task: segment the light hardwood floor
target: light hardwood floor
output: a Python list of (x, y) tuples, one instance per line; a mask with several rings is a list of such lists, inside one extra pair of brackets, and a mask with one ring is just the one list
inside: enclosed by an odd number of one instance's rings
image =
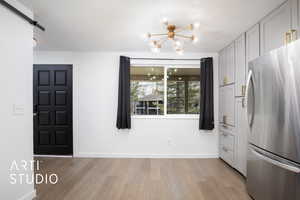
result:
[(81, 158), (37, 158), (41, 161), (39, 173), (46, 174), (56, 173), (59, 177), (59, 181), (56, 185), (46, 184), (36, 185), (37, 192), (37, 196), (36, 200), (250, 200), (246, 191), (244, 178), (219, 159), (133, 159)]

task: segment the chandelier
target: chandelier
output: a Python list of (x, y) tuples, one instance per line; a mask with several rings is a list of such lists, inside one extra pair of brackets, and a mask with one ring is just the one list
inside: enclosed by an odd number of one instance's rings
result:
[[(177, 26), (173, 24), (170, 24), (166, 18), (165, 17), (162, 21), (167, 31), (168, 32), (162, 33), (154, 33), (156, 34), (149, 33), (145, 34), (144, 38), (145, 36), (149, 41), (149, 45), (152, 51), (152, 52), (159, 53), (162, 47), (165, 42), (170, 41), (173, 43), (173, 47), (176, 53), (181, 54), (179, 55), (183, 54), (184, 50), (184, 42), (186, 41), (190, 42), (195, 43), (199, 40), (198, 39), (192, 32), (197, 29), (199, 28), (199, 23), (189, 24), (188, 26), (182, 27)], [(185, 33), (187, 32), (191, 32), (188, 34), (183, 34), (183, 32)]]

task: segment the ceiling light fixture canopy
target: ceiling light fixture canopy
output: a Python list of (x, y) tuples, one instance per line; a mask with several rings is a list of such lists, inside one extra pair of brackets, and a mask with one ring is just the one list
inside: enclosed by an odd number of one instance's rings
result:
[(148, 33), (144, 35), (149, 41), (150, 49), (151, 47), (152, 52), (158, 53), (162, 47), (163, 44), (168, 40), (173, 42), (173, 46), (176, 53), (180, 55), (182, 55), (184, 51), (183, 49), (184, 41), (188, 41), (193, 43), (197, 43), (199, 39), (198, 38), (198, 37), (193, 34), (189, 35), (184, 34), (180, 33), (184, 31), (186, 32), (189, 31), (193, 31), (199, 28), (200, 24), (199, 23), (189, 24), (188, 26), (184, 27), (179, 27), (173, 24), (170, 24), (166, 17), (161, 20), (161, 21), (164, 26), (166, 26), (167, 32), (165, 33), (158, 33), (154, 34)]

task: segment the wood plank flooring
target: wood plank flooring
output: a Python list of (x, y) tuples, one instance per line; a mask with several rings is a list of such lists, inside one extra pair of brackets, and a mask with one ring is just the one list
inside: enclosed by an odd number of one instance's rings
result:
[(251, 200), (246, 191), (244, 178), (219, 159), (134, 159), (80, 158), (36, 158), (41, 161), (40, 169), (37, 173), (47, 174), (56, 173), (60, 179), (56, 185), (46, 184), (36, 185), (37, 195), (36, 200)]

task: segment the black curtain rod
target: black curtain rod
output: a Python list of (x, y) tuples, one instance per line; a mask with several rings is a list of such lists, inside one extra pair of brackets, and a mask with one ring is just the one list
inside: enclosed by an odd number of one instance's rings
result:
[(23, 13), (21, 12), (17, 9), (5, 1), (4, 0), (0, 0), (0, 4), (2, 5), (17, 15), (25, 20), (32, 25), (38, 28), (43, 31), (45, 31), (45, 28), (38, 23), (38, 22), (33, 20), (29, 17)]
[(178, 59), (164, 58), (131, 58), (129, 59), (138, 60), (187, 60), (187, 61), (189, 60), (194, 61), (192, 60), (196, 61), (200, 61), (202, 59)]

